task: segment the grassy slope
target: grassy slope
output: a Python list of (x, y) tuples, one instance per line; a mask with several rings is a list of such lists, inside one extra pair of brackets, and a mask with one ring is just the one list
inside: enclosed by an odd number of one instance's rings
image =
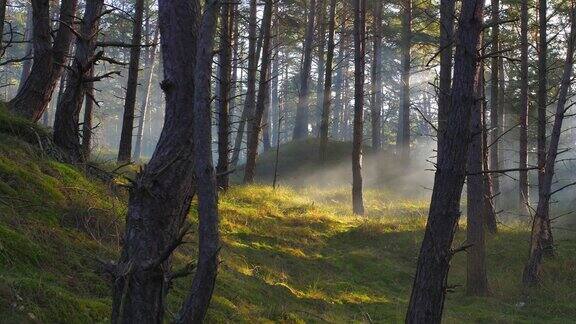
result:
[[(375, 322), (401, 322), (405, 311), (414, 265), (425, 220), (426, 201), (404, 200), (386, 191), (368, 191), (366, 196), (369, 215), (362, 219), (349, 214), (349, 194), (346, 188), (323, 191), (301, 188), (299, 192), (283, 188), (274, 191), (268, 187), (233, 187), (221, 197), (222, 231), (223, 235), (222, 264), (209, 317), (209, 322)], [(113, 195), (111, 189), (102, 183), (88, 179), (76, 169), (48, 159), (30, 144), (7, 134), (14, 131), (4, 131), (0, 136), (0, 317), (3, 322), (61, 322), (72, 323), (107, 322), (110, 304), (108, 283), (96, 273), (94, 257), (116, 258), (118, 249), (117, 235), (125, 210), (125, 197)], [(490, 238), (488, 250), (490, 278), (493, 294), (490, 298), (468, 298), (459, 287), (447, 300), (446, 323), (479, 322), (569, 322), (576, 317), (576, 240), (565, 237), (558, 239), (558, 259), (547, 262), (543, 289), (531, 291), (529, 298), (522, 298), (519, 279), (527, 245), (528, 234), (515, 228), (503, 228), (500, 235)], [(465, 255), (458, 255), (454, 261), (449, 283), (455, 285), (465, 282)], [(190, 278), (179, 280), (170, 295), (170, 310), (175, 312), (190, 283)], [(195, 253), (194, 243), (180, 249), (176, 255), (177, 263), (193, 260)], [(523, 307), (516, 306), (519, 301), (527, 302)], [(463, 236), (459, 234), (456, 241), (463, 242)]]

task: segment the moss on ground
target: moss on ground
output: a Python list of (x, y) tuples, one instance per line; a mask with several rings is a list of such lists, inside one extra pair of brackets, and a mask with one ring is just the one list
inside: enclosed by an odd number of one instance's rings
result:
[[(348, 187), (326, 190), (301, 188), (297, 191), (283, 187), (274, 190), (266, 186), (236, 186), (220, 196), (222, 240), (222, 263), (212, 304), (208, 314), (208, 322), (258, 323), (351, 322), (396, 323), (403, 320), (426, 214), (427, 200), (404, 199), (391, 191), (367, 190), (366, 197), (368, 215), (361, 217), (350, 215)], [(111, 301), (108, 282), (96, 273), (96, 258), (115, 259), (119, 251), (118, 242), (126, 206), (126, 196), (97, 180), (88, 178), (79, 169), (48, 159), (35, 146), (0, 129), (0, 318), (7, 323), (35, 322), (52, 323), (92, 323), (108, 321)], [(489, 237), (488, 248), (489, 279), (492, 293), (488, 298), (467, 297), (461, 287), (447, 297), (445, 323), (568, 323), (576, 317), (576, 240), (570, 235), (557, 236), (558, 257), (546, 261), (543, 286), (527, 292), (521, 290), (520, 277), (526, 254), (528, 235), (526, 223), (502, 227), (498, 235)], [(169, 312), (176, 312), (192, 278), (177, 280), (169, 299)], [(456, 286), (465, 284), (465, 254), (460, 254), (454, 259), (449, 283)], [(176, 252), (176, 264), (195, 260), (196, 246), (189, 243)], [(455, 245), (464, 242), (463, 234), (460, 230)], [(192, 212), (189, 220), (196, 222), (197, 216)], [(187, 241), (197, 242), (193, 234)]]

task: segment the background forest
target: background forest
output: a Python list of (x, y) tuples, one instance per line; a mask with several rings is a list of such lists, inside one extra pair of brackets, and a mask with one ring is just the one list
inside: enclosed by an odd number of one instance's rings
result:
[(230, 2), (215, 0), (0, 0), (0, 313), (6, 322), (73, 323), (102, 322), (125, 323), (275, 322), (462, 323), (568, 323), (576, 319), (576, 218), (576, 172), (573, 64), (576, 41), (576, 2), (551, 0), (349, 0), (249, 0)]

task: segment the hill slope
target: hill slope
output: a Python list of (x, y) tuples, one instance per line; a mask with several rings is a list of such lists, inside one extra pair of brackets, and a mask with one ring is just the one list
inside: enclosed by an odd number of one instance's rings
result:
[[(406, 200), (385, 190), (369, 190), (366, 194), (368, 216), (361, 218), (349, 215), (349, 194), (347, 189), (323, 190), (301, 189), (297, 192), (286, 188), (274, 190), (265, 186), (235, 187), (220, 196), (222, 240), (222, 264), (207, 322), (225, 323), (283, 322), (288, 323), (319, 322), (359, 322), (392, 323), (403, 321), (412, 275), (425, 220), (427, 202), (423, 200)], [(0, 113), (0, 189), (0, 316), (2, 322), (87, 323), (108, 321), (110, 307), (108, 282), (98, 274), (95, 258), (116, 259), (119, 249), (119, 241), (125, 208), (125, 194), (110, 185), (87, 177), (79, 170), (49, 158), (34, 143), (34, 135), (28, 142), (17, 136), (35, 126), (3, 118)], [(503, 228), (499, 236), (491, 237), (488, 246), (490, 279), (493, 295), (483, 299), (466, 297), (461, 287), (448, 296), (445, 319), (446, 323), (501, 322), (568, 322), (576, 318), (576, 240), (572, 237), (558, 237), (558, 259), (547, 262), (543, 289), (531, 291), (528, 299), (521, 295), (520, 277), (528, 233), (514, 228)], [(458, 255), (454, 261), (449, 283), (454, 286), (465, 282), (465, 255)], [(169, 310), (174, 313), (192, 278), (178, 280), (170, 295)], [(191, 262), (196, 256), (195, 243), (178, 249), (175, 263)], [(189, 220), (196, 222), (197, 216), (192, 212)], [(187, 241), (197, 242), (193, 234)], [(456, 242), (463, 242), (460, 233)]]

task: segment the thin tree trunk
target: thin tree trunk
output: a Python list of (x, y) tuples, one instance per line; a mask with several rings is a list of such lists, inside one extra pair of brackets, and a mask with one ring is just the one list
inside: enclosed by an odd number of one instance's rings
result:
[[(490, 94), (490, 113), (491, 143), (489, 156), (490, 160), (489, 166), (491, 170), (500, 170), (499, 157), (499, 148), (498, 139), (501, 134), (499, 120), (500, 119), (499, 112), (500, 108), (499, 104), (500, 100), (499, 85), (499, 56), (494, 54), (491, 60)], [(493, 53), (498, 53), (500, 47), (499, 42), (500, 25), (496, 22), (492, 28), (492, 43), (491, 48)], [(492, 21), (497, 22), (500, 18), (500, 0), (491, 0), (491, 13)], [(493, 192), (500, 193), (499, 177), (496, 173), (492, 177)]]
[(204, 6), (204, 12), (197, 45), (197, 56), (194, 77), (195, 88), (194, 99), (194, 144), (195, 178), (197, 182), (198, 198), (199, 238), (199, 253), (197, 265), (191, 289), (175, 323), (203, 323), (210, 302), (215, 284), (219, 261), (218, 253), (220, 248), (218, 201), (215, 171), (212, 162), (212, 143), (211, 96), (210, 89), (214, 39), (217, 23), (220, 0), (207, 0)]
[[(84, 114), (82, 128), (82, 148), (81, 146), (82, 160), (84, 161), (88, 161), (90, 157), (92, 146), (93, 117), (93, 110), (95, 102), (94, 91), (94, 82), (87, 82), (86, 85), (84, 103)], [(94, 75), (94, 67), (89, 71), (88, 77), (93, 79)]]
[(364, 214), (362, 168), (362, 153), (363, 131), (364, 90), (365, 47), (365, 28), (366, 0), (353, 0), (355, 17), (354, 20), (354, 48), (355, 52), (354, 59), (355, 66), (354, 75), (354, 110), (353, 133), (352, 168), (352, 189), (353, 213), (360, 215)]
[[(150, 49), (150, 51), (147, 62), (148, 71), (145, 80), (144, 93), (143, 93), (141, 106), (139, 114), (137, 133), (135, 144), (133, 159), (137, 162), (140, 160), (142, 151), (142, 144), (144, 129), (146, 121), (146, 116), (148, 112), (148, 107), (150, 99), (150, 95), (152, 86), (152, 80), (154, 75), (154, 71), (156, 59), (156, 54), (157, 50), (156, 44)], [(156, 28), (153, 40), (154, 44), (158, 43), (159, 33), (159, 28)]]
[[(488, 231), (493, 234), (497, 233), (497, 215), (494, 202), (494, 196), (493, 177), (491, 173), (483, 173), (484, 189), (484, 212), (485, 226)], [(486, 114), (486, 109), (483, 109), (483, 126), (482, 130), (483, 158), (483, 164), (484, 170), (491, 170), (489, 166), (488, 128)]]
[(8, 104), (9, 109), (13, 112), (35, 121), (39, 120), (50, 102), (55, 86), (63, 71), (73, 36), (72, 31), (67, 26), (73, 25), (73, 18), (76, 12), (77, 0), (62, 0), (59, 18), (60, 23), (53, 42), (49, 9), (50, 5), (50, 0), (32, 0), (33, 24), (33, 45), (34, 59), (30, 74), (16, 95)]
[(220, 49), (218, 62), (219, 66), (219, 74), (218, 78), (219, 86), (219, 91), (217, 100), (218, 110), (218, 161), (216, 169), (217, 173), (217, 186), (225, 191), (229, 185), (229, 176), (228, 172), (229, 162), (230, 140), (229, 141), (230, 131), (230, 119), (229, 112), (231, 84), (232, 52), (232, 43), (234, 20), (234, 4), (230, 3), (223, 3), (221, 10)]
[(303, 47), (303, 51), (302, 68), (300, 72), (300, 85), (295, 123), (293, 134), (293, 140), (299, 140), (303, 139), (308, 136), (309, 116), (309, 85), (312, 60), (312, 51), (315, 20), (316, 0), (310, 0), (309, 3), (306, 32)]
[(552, 194), (551, 190), (555, 171), (555, 165), (560, 137), (562, 132), (562, 125), (566, 109), (566, 103), (568, 99), (568, 91), (571, 85), (571, 80), (573, 72), (574, 58), (574, 54), (576, 43), (576, 12), (573, 6), (570, 12), (571, 28), (567, 46), (565, 64), (558, 96), (555, 117), (544, 167), (544, 173), (542, 179), (542, 187), (539, 191), (539, 199), (535, 215), (534, 215), (532, 228), (529, 259), (524, 269), (523, 278), (524, 285), (536, 285), (540, 280), (543, 257), (547, 254), (553, 254), (552, 237), (549, 237), (549, 221), (546, 217), (549, 211), (550, 198)]
[(342, 125), (340, 121), (340, 116), (344, 110), (343, 105), (344, 107), (344, 76), (347, 69), (346, 44), (347, 37), (345, 36), (346, 30), (345, 25), (346, 19), (342, 19), (342, 23), (340, 29), (339, 46), (337, 62), (339, 66), (336, 70), (334, 84), (335, 95), (334, 102), (332, 129), (332, 136), (337, 139), (339, 139), (340, 132), (342, 131)]
[[(276, 145), (278, 141), (279, 130), (279, 123), (278, 123), (280, 116), (279, 85), (280, 63), (280, 59), (279, 57), (280, 53), (279, 46), (280, 42), (279, 40), (280, 26), (278, 19), (273, 19), (273, 23), (274, 25), (273, 29), (275, 33), (272, 42), (272, 46), (274, 54), (272, 59), (271, 86), (271, 102), (270, 102), (272, 126), (271, 132), (272, 140), (273, 145)], [(275, 6), (275, 17), (277, 18), (278, 14), (278, 6)]]
[(372, 88), (371, 113), (372, 149), (375, 153), (380, 150), (382, 145), (382, 127), (381, 122), (382, 100), (382, 36), (383, 32), (382, 27), (382, 1), (377, 1), (374, 6), (374, 24), (373, 47), (372, 76)]
[(519, 182), (519, 211), (522, 216), (529, 216), (529, 199), (528, 176), (527, 168), (528, 148), (528, 88), (528, 0), (521, 0), (521, 37), (520, 41), (521, 57), (520, 86), (520, 120), (519, 157), (519, 167), (520, 171)]
[(6, 14), (7, 0), (0, 0), (0, 46), (2, 46), (3, 34), (5, 19)]
[[(27, 6), (26, 27), (24, 37), (24, 39), (28, 42), (25, 46), (25, 57), (28, 57), (30, 59), (25, 60), (22, 65), (22, 71), (20, 76), (20, 80), (18, 90), (19, 92), (29, 75), (31, 70), (32, 65), (33, 47), (33, 12), (31, 6)], [(4, 16), (0, 11), (0, 17), (4, 17)], [(0, 29), (0, 36), (2, 32)]]
[(262, 61), (259, 79), (259, 86), (255, 113), (249, 124), (250, 130), (248, 133), (247, 154), (247, 158), (244, 176), (244, 183), (253, 183), (255, 174), (256, 163), (256, 159), (258, 152), (258, 146), (260, 131), (262, 127), (262, 120), (266, 106), (266, 98), (268, 93), (270, 65), (270, 44), (271, 32), (272, 0), (266, 0), (262, 24), (263, 30), (263, 34)]
[(92, 36), (96, 34), (99, 27), (99, 20), (104, 3), (104, 0), (89, 0), (86, 5), (80, 36), (76, 36), (76, 48), (74, 60), (67, 74), (66, 85), (62, 98), (58, 103), (55, 115), (53, 139), (55, 143), (68, 154), (72, 162), (84, 162), (84, 157), (80, 143), (79, 122), (79, 117), (83, 101), (86, 95), (87, 83), (91, 82), (90, 75), (95, 63), (102, 54), (102, 52), (95, 54), (96, 44), (97, 37)]
[(406, 317), (406, 323), (441, 323), (447, 284), (447, 277), (451, 259), (453, 255), (452, 244), (460, 213), (460, 199), (466, 171), (466, 164), (470, 135), (470, 114), (475, 102), (475, 88), (478, 82), (478, 69), (481, 34), (483, 22), (483, 0), (470, 0), (462, 3), (457, 34), (453, 84), (451, 92), (451, 100), (446, 127), (450, 129), (439, 142), (437, 156), (437, 167), (426, 229), (420, 251), (409, 305)]
[(326, 162), (327, 156), (328, 132), (330, 112), (332, 79), (333, 69), (333, 60), (335, 45), (334, 39), (335, 23), (336, 0), (330, 0), (328, 28), (328, 37), (325, 74), (323, 96), (322, 112), (320, 130), (320, 160), (322, 163)]
[[(484, 296), (488, 294), (488, 284), (486, 268), (485, 223), (485, 186), (484, 177), (482, 173), (483, 169), (484, 154), (483, 149), (483, 128), (484, 124), (483, 119), (483, 82), (479, 81), (476, 86), (476, 103), (472, 107), (470, 119), (470, 129), (471, 139), (468, 152), (467, 169), (468, 174), (467, 179), (467, 226), (466, 230), (467, 234), (466, 244), (471, 246), (467, 249), (467, 271), (466, 290), (468, 295), (479, 296)], [(479, 75), (475, 78), (482, 79), (483, 68), (478, 69)]]
[[(539, 197), (545, 194), (541, 192), (544, 187), (543, 183), (544, 173), (544, 167), (546, 160), (546, 129), (547, 123), (546, 114), (548, 97), (547, 96), (547, 55), (548, 51), (547, 28), (547, 0), (539, 0), (539, 27), (538, 60), (538, 78), (537, 101), (538, 112), (537, 133), (537, 157), (539, 169), (538, 174), (538, 179)], [(542, 216), (545, 219), (544, 224), (547, 234), (543, 239), (543, 244), (549, 248), (543, 250), (546, 255), (553, 255), (553, 238), (550, 221), (549, 209), (543, 209)]]
[(194, 115), (195, 73), (197, 33), (184, 31), (198, 30), (200, 10), (200, 5), (197, 0), (187, 1), (160, 0), (158, 4), (164, 74), (164, 80), (161, 84), (166, 99), (165, 121), (156, 149), (149, 162), (137, 176), (130, 192), (123, 247), (118, 264), (118, 269), (113, 288), (112, 323), (159, 323), (163, 322), (166, 293), (170, 284), (170, 256), (173, 249), (178, 245), (180, 236), (186, 232), (185, 224), (194, 190)]
[(318, 20), (317, 24), (318, 28), (317, 42), (318, 46), (318, 67), (317, 72), (316, 95), (316, 100), (315, 119), (313, 123), (313, 134), (319, 136), (319, 129), (321, 122), (323, 105), (325, 66), (326, 26), (325, 20), (326, 6), (326, 0), (321, 0), (317, 2), (318, 8)]
[(410, 146), (410, 67), (411, 55), (410, 51), (411, 47), (412, 30), (412, 0), (404, 0), (403, 4), (401, 52), (401, 88), (400, 101), (399, 120), (397, 140), (397, 151), (401, 160), (405, 163), (409, 162)]
[(117, 161), (121, 163), (124, 162), (129, 162), (131, 157), (134, 122), (134, 114), (135, 110), (138, 81), (138, 73), (140, 60), (142, 28), (144, 5), (144, 0), (136, 0), (135, 5), (135, 13), (130, 53), (130, 58), (126, 90), (122, 128)]
[(446, 122), (448, 118), (450, 102), (451, 101), (450, 96), (452, 77), (453, 40), (454, 28), (454, 14), (455, 0), (440, 0), (440, 40), (439, 44), (440, 50), (439, 92), (438, 97), (438, 142), (440, 142), (446, 131)]
[[(264, 113), (262, 119), (263, 119), (262, 124), (262, 140), (263, 152), (268, 152), (271, 147), (271, 141), (270, 130), (271, 126), (270, 113), (270, 86), (267, 84), (264, 105), (265, 106)], [(269, 62), (268, 70), (269, 68), (268, 77), (268, 83), (270, 82), (271, 76), (271, 65)], [(271, 55), (273, 54), (268, 54)]]
[(248, 47), (248, 61), (247, 84), (247, 89), (245, 99), (244, 106), (235, 141), (232, 160), (232, 168), (236, 167), (240, 157), (244, 133), (247, 123), (252, 117), (255, 103), (256, 89), (256, 76), (259, 58), (256, 54), (257, 38), (257, 5), (256, 0), (250, 0), (250, 13), (248, 31), (249, 44)]

